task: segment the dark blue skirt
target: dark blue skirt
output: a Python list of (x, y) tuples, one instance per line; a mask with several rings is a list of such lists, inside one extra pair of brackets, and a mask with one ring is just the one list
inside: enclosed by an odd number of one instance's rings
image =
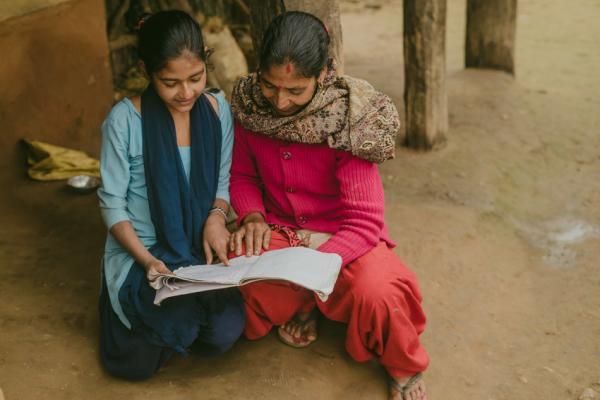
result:
[[(189, 350), (207, 356), (219, 355), (229, 349), (242, 334), (245, 322), (243, 298), (237, 289), (227, 289), (175, 297), (165, 300), (160, 307), (148, 304), (147, 312), (158, 310), (152, 321), (160, 321), (160, 316), (167, 315), (168, 325), (173, 327), (173, 332), (179, 332), (177, 339), (179, 342), (177, 347), (167, 345), (162, 342), (159, 336), (148, 327), (139, 316), (132, 321), (132, 329), (128, 329), (121, 321), (112, 308), (104, 279), (102, 277), (102, 287), (99, 302), (100, 326), (100, 359), (107, 371), (115, 376), (131, 380), (147, 379), (156, 373), (175, 352), (185, 353)], [(154, 297), (154, 290), (145, 282), (148, 291), (143, 289), (146, 301)], [(179, 304), (183, 304), (183, 309), (176, 309)], [(135, 270), (137, 266), (133, 265), (131, 269)]]

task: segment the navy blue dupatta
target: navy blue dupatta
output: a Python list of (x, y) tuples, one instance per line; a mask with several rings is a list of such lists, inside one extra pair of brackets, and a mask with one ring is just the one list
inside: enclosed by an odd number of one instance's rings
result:
[[(205, 94), (199, 97), (190, 112), (191, 160), (189, 183), (186, 177), (176, 140), (175, 126), (169, 110), (150, 84), (141, 97), (142, 107), (143, 155), (148, 198), (151, 217), (156, 232), (157, 242), (149, 251), (157, 258), (161, 260), (172, 270), (182, 266), (205, 263), (202, 242), (203, 227), (216, 195), (221, 157), (221, 123)], [(155, 290), (149, 286), (144, 268), (135, 262), (119, 292), (120, 303), (134, 330), (142, 332), (151, 343), (171, 348), (182, 353), (197, 337), (198, 326), (204, 317), (196, 295), (174, 296), (158, 306), (153, 305)]]
[(190, 180), (188, 184), (178, 150), (174, 124), (169, 111), (151, 86), (142, 95), (142, 119), (144, 164), (151, 218), (155, 228), (158, 242), (152, 253), (171, 267), (175, 267), (203, 263), (202, 228), (216, 195), (220, 163), (221, 145), (221, 126), (220, 121), (205, 95), (200, 96), (190, 112), (191, 156)]

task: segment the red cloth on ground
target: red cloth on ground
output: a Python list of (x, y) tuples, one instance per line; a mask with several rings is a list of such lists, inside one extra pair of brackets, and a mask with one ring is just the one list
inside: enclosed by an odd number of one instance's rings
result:
[[(316, 305), (327, 319), (347, 323), (346, 350), (356, 361), (364, 362), (376, 356), (391, 376), (398, 377), (410, 376), (427, 369), (429, 358), (419, 340), (419, 336), (424, 330), (426, 319), (421, 307), (422, 300), (414, 273), (409, 271), (385, 242), (381, 243), (350, 264), (342, 267), (334, 291), (326, 302), (322, 302), (310, 291), (289, 283), (271, 281), (248, 284), (240, 288), (246, 302), (246, 318), (245, 336), (250, 339), (257, 339), (266, 335), (276, 325), (281, 325), (293, 318), (296, 313), (309, 311)], [(269, 250), (289, 247), (289, 240), (278, 232), (273, 232)]]

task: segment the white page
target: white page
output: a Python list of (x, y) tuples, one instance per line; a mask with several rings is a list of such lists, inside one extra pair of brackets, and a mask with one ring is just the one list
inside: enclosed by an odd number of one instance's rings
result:
[(284, 249), (271, 251), (263, 254), (252, 268), (247, 271), (244, 279), (258, 279), (267, 277), (271, 279), (279, 279), (291, 281), (309, 289), (321, 291), (328, 294), (332, 292), (342, 261), (340, 256), (336, 254), (324, 253), (304, 247), (291, 247)]
[(223, 264), (211, 265), (199, 265), (181, 268), (175, 271), (177, 278), (165, 275), (155, 281), (152, 285), (157, 291), (154, 304), (160, 303), (164, 298), (197, 292), (219, 289), (226, 287), (236, 286), (248, 281), (257, 280), (283, 280), (293, 282), (308, 289), (315, 291), (324, 302), (333, 289), (342, 263), (341, 257), (336, 254), (324, 253), (303, 247), (292, 247), (265, 252), (260, 256), (243, 256), (231, 259), (229, 268)]
[(178, 269), (174, 272), (177, 278), (190, 281), (201, 281), (225, 283), (238, 284), (242, 279), (248, 269), (254, 265), (259, 258), (258, 256), (247, 257), (241, 256), (230, 260), (230, 266), (224, 266), (223, 264), (207, 265), (197, 265)]
[(237, 285), (232, 285), (213, 283), (201, 283), (184, 281), (180, 281), (173, 285), (177, 288), (174, 290), (165, 286), (157, 290), (155, 295), (154, 304), (158, 305), (164, 300), (174, 295), (178, 296), (188, 294), (213, 290), (227, 288), (231, 287), (235, 287)]

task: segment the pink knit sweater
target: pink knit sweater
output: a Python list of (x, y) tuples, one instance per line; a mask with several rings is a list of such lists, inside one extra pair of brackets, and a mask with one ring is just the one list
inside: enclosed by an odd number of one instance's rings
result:
[(375, 247), (381, 239), (393, 246), (393, 242), (389, 239), (384, 221), (384, 192), (376, 165), (353, 156), (349, 153), (334, 150), (325, 145), (314, 145), (286, 142), (254, 133), (236, 123), (230, 187), (231, 202), (239, 217), (239, 221), (252, 212), (261, 212), (268, 223), (284, 225), (295, 229), (299, 228), (334, 234), (318, 250), (329, 253), (338, 253), (346, 265)]

